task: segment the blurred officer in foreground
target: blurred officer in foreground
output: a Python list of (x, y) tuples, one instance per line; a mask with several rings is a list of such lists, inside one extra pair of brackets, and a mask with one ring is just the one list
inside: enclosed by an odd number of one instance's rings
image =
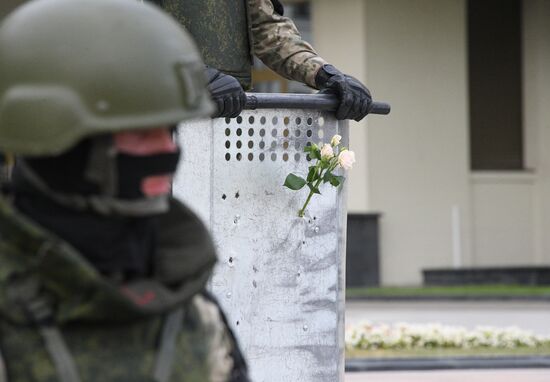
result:
[[(8, 154), (0, 152), (0, 185), (8, 179), (11, 171), (12, 163), (12, 156)], [(26, 0), (0, 0), (0, 22), (8, 14), (19, 5)]]
[(205, 382), (248, 381), (244, 360), (216, 302), (203, 290), (216, 259), (211, 239), (196, 216), (169, 196), (171, 177), (178, 163), (179, 149), (171, 137), (177, 122), (209, 116), (213, 109), (205, 86), (204, 65), (188, 34), (164, 13), (147, 4), (126, 0), (40, 0), (29, 2), (8, 16), (0, 27), (0, 150), (19, 155), (10, 192), (0, 198), (0, 352), (5, 366), (0, 368), (9, 382), (56, 381), (68, 382), (109, 381)]
[(246, 100), (244, 91), (251, 88), (251, 79), (252, 55), (256, 55), (270, 68), (284, 77), (304, 83), (316, 89), (336, 94), (341, 101), (335, 115), (339, 119), (353, 119), (359, 121), (367, 115), (372, 100), (369, 90), (358, 80), (341, 72), (321, 58), (308, 43), (303, 40), (292, 20), (283, 16), (285, 10), (279, 0), (148, 0), (157, 4), (171, 14), (183, 25), (187, 28), (196, 41), (208, 68), (209, 89), (217, 106), (215, 117), (235, 117), (242, 111)]
[(9, 174), (11, 170), (11, 156), (0, 152), (0, 185), (4, 182), (6, 182), (9, 178)]
[(0, 20), (8, 14), (14, 9), (18, 6), (26, 1), (27, 0), (4, 0), (0, 1)]

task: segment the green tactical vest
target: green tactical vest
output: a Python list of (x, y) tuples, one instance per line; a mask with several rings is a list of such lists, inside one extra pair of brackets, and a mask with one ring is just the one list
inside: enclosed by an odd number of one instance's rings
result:
[[(3, 372), (7, 372), (9, 382), (88, 382), (97, 381), (116, 382), (121, 381), (144, 382), (201, 382), (209, 380), (212, 342), (215, 331), (210, 320), (201, 312), (193, 297), (204, 288), (215, 261), (215, 253), (207, 231), (199, 219), (187, 208), (173, 199), (170, 212), (161, 217), (154, 277), (118, 286), (105, 279), (73, 248), (15, 210), (5, 198), (0, 197), (0, 381), (3, 381)], [(6, 363), (3, 371), (1, 359)]]
[(245, 89), (249, 89), (251, 85), (251, 71), (252, 61), (247, 4), (245, 0), (162, 0), (162, 7), (182, 24), (191, 34), (195, 40), (206, 64), (238, 79), (241, 84)]

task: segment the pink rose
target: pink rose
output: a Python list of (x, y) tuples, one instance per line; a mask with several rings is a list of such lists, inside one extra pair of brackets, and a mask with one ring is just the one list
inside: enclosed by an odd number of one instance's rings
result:
[(348, 170), (352, 168), (354, 163), (356, 162), (355, 155), (354, 151), (345, 150), (341, 152), (340, 153), (338, 157), (338, 163), (343, 169)]
[(340, 144), (342, 137), (343, 136), (338, 135), (334, 135), (331, 140), (331, 145), (334, 146), (338, 146)]
[(320, 151), (321, 157), (323, 159), (330, 159), (334, 157), (334, 152), (332, 146), (329, 144), (324, 144)]

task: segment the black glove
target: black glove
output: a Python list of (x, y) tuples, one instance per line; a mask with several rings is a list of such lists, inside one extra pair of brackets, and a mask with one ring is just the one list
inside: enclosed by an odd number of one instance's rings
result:
[(352, 119), (359, 121), (368, 114), (372, 100), (370, 92), (362, 83), (353, 77), (344, 74), (337, 70), (334, 66), (326, 64), (319, 71), (316, 76), (315, 81), (318, 88), (321, 89), (321, 93), (335, 93), (341, 101), (336, 112), (336, 116), (337, 120)]
[(246, 103), (246, 94), (237, 79), (229, 75), (224, 74), (215, 68), (206, 67), (206, 74), (208, 82), (208, 90), (210, 91), (212, 99), (216, 105), (217, 109), (212, 116), (212, 118), (223, 117), (233, 118), (238, 116), (243, 109)]

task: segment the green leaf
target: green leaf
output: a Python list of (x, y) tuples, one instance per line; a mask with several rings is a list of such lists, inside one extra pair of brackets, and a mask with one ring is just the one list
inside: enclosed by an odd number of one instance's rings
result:
[(312, 143), (308, 144), (304, 147), (304, 152), (312, 152), (319, 149), (317, 145), (315, 143), (311, 144)]
[(307, 144), (304, 148), (304, 152), (309, 153), (311, 159), (321, 159), (320, 148), (314, 143), (308, 146)]
[(330, 182), (331, 186), (337, 187), (341, 185), (344, 181), (346, 177), (340, 176), (336, 176), (330, 172), (328, 170), (323, 177), (323, 182), (325, 183)]
[(311, 183), (308, 183), (307, 185), (314, 194), (319, 194), (319, 195), (321, 194), (318, 188), (313, 186)]
[(332, 186), (337, 187), (341, 185), (345, 180), (345, 177), (341, 176), (335, 176), (333, 175), (329, 181)]
[(284, 184), (284, 186), (292, 190), (299, 190), (304, 187), (307, 182), (306, 181), (306, 180), (296, 175), (291, 173), (286, 178)]
[(310, 152), (311, 157), (315, 159), (321, 160), (321, 155), (320, 150), (315, 144), (315, 148)]
[(309, 170), (307, 177), (307, 182), (313, 182), (317, 178), (316, 174), (317, 176), (316, 166), (311, 166), (310, 165)]

